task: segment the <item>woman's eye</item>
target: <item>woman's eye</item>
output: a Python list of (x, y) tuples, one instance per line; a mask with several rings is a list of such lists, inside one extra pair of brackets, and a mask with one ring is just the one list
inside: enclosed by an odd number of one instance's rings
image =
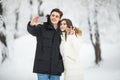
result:
[(62, 25), (67, 25), (65, 23)]

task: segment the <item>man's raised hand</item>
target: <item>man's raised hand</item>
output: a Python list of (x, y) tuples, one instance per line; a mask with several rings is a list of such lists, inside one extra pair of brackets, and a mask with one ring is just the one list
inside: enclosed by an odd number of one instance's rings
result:
[(31, 26), (35, 26), (39, 24), (38, 17), (39, 19), (39, 16), (35, 16), (37, 17), (32, 18), (30, 22), (30, 24)]

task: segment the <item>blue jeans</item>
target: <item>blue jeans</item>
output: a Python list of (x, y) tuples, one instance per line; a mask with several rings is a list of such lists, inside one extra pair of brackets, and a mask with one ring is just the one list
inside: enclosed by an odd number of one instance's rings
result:
[(43, 74), (40, 73), (39, 75), (39, 73), (37, 74), (38, 80), (60, 80), (60, 76), (56, 75)]

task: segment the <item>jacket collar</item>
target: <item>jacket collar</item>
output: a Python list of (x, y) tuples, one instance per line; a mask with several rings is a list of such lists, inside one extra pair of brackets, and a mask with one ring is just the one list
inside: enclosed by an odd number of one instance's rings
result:
[(59, 27), (56, 29), (53, 27), (51, 23), (47, 22), (46, 23), (45, 21), (44, 26), (46, 29), (50, 29), (58, 31), (59, 29)]
[(54, 28), (51, 23), (47, 22), (44, 22), (44, 27), (47, 29), (54, 29)]

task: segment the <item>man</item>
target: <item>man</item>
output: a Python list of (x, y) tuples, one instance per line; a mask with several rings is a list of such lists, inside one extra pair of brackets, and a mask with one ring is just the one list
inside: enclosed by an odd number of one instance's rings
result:
[(27, 29), (30, 34), (34, 36), (36, 36), (37, 42), (36, 53), (35, 57), (34, 64), (33, 72), (36, 73), (37, 73), (38, 79), (39, 80), (60, 80), (60, 76), (61, 74), (64, 70), (63, 63), (59, 48), (60, 42), (61, 40), (60, 35), (60, 31), (58, 27), (59, 26), (59, 22), (63, 14), (59, 9), (56, 8), (51, 11), (50, 16), (48, 16), (48, 18), (47, 22), (43, 23), (44, 24), (39, 24), (38, 19), (39, 17), (38, 16), (33, 18), (28, 24)]

